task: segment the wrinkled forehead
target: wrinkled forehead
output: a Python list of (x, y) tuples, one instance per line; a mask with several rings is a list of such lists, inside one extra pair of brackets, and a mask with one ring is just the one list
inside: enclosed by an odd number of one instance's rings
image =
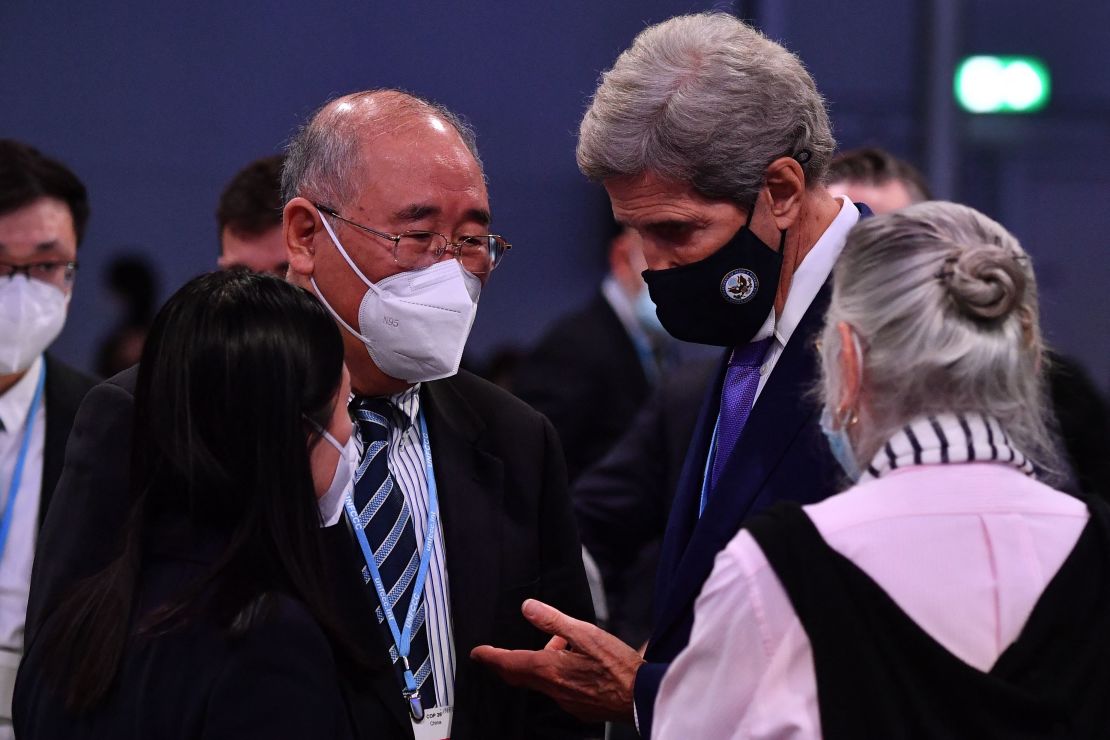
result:
[(419, 120), (409, 120), (384, 130), (369, 132), (359, 140), (359, 161), (356, 171), (353, 209), (358, 213), (374, 213), (384, 209), (396, 213), (412, 206), (425, 206), (442, 211), (470, 211), (489, 212), (488, 192), (481, 168), (455, 129), (437, 117), (426, 116)]

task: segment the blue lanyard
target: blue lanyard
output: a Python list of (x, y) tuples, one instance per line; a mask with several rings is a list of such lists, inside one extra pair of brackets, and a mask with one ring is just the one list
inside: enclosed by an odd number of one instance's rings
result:
[(708, 500), (712, 467), (716, 451), (720, 418), (720, 413), (718, 416), (713, 431), (704, 468), (702, 484), (699, 505), (699, 519), (706, 507)]
[(20, 488), (36, 417), (41, 403), (45, 382), (46, 368), (44, 363), (41, 369), (27, 419), (18, 455), (9, 488), (4, 510), (0, 522), (0, 557), (2, 557), (10, 531), (12, 521), (14, 517), (15, 504)]
[(429, 437), (423, 411), (418, 415), (426, 472), (428, 491), (428, 521), (419, 566), (403, 628), (399, 628), (374, 556), (363, 529), (357, 526), (359, 516), (353, 501), (353, 491), (347, 495), (345, 506), (360, 545), (384, 615), (391, 632), (399, 656), (403, 663), (405, 687), (402, 692), (414, 719), (419, 722), (423, 719), (424, 713), (415, 678), (408, 660), (410, 652), (414, 621), (422, 597), (430, 563), (439, 517), (437, 488), (433, 470)]

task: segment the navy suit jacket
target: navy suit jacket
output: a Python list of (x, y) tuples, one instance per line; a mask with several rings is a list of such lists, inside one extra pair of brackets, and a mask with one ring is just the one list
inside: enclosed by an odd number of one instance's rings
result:
[[(704, 401), (679, 480), (664, 539), (656, 581), (654, 627), (645, 656), (647, 662), (638, 670), (634, 690), (638, 726), (642, 737), (650, 737), (654, 705), (660, 682), (671, 661), (687, 646), (693, 622), (695, 601), (711, 572), (715, 558), (751, 516), (782, 500), (812, 503), (835, 494), (844, 480), (843, 472), (831, 454), (819, 426), (821, 410), (812, 394), (821, 374), (813, 341), (821, 329), (831, 293), (831, 279), (815, 297), (779, 358), (709, 498), (704, 513), (698, 517), (704, 469), (719, 409), (720, 396), (728, 355), (723, 356), (716, 378)], [(863, 218), (872, 214), (867, 207), (857, 204)]]

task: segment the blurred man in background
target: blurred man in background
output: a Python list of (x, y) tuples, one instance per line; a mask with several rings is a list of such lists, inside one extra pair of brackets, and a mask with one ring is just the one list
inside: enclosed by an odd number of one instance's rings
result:
[(62, 467), (64, 451), (78, 405), (95, 381), (44, 353), (63, 328), (77, 270), (77, 252), (89, 215), (86, 188), (66, 166), (17, 141), (0, 139), (0, 490), (2, 510), (0, 517), (0, 738), (11, 738), (11, 703), (16, 671), (23, 650), (26, 609), (37, 535)]
[(676, 344), (660, 324), (641, 274), (647, 267), (636, 233), (613, 223), (613, 232), (607, 246), (609, 271), (596, 295), (587, 305), (558, 320), (516, 369), (513, 389), (516, 395), (549, 418), (559, 433), (567, 463), (569, 480), (573, 483), (579, 474), (603, 456), (625, 431), (655, 385), (675, 361)]
[(284, 155), (272, 155), (253, 161), (237, 173), (227, 185), (220, 198), (216, 213), (220, 244), (218, 264), (221, 269), (244, 268), (284, 278), (288, 267), (286, 248), (281, 229), (282, 219), (281, 177)]
[(921, 173), (911, 164), (882, 149), (874, 147), (864, 147), (840, 152), (830, 164), (827, 185), (829, 192), (835, 195), (846, 195), (856, 202), (867, 203), (874, 213), (879, 214), (906, 207), (912, 204), (933, 199), (928, 185)]

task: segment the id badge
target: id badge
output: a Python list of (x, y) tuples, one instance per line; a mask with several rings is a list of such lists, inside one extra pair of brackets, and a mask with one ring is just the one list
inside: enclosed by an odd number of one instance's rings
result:
[(412, 725), (414, 730), (415, 740), (449, 740), (452, 714), (452, 706), (438, 707), (426, 708), (424, 719), (418, 723), (413, 721)]

